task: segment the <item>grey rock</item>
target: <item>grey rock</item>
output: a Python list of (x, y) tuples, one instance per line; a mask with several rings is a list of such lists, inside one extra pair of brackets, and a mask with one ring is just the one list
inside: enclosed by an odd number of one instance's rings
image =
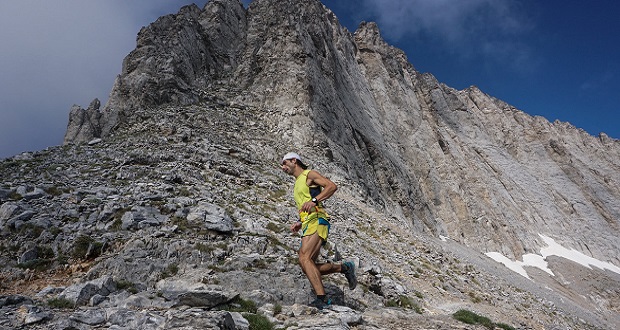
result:
[(234, 329), (242, 330), (246, 330), (250, 329), (250, 324), (248, 320), (243, 317), (241, 313), (235, 312), (231, 312), (230, 314), (232, 318), (234, 325)]
[(24, 318), (23, 324), (26, 325), (30, 325), (48, 320), (52, 318), (53, 314), (49, 312), (43, 310), (39, 307), (35, 306), (30, 306), (27, 308), (27, 312)]
[(45, 196), (46, 194), (42, 189), (38, 188), (35, 188), (31, 191), (30, 191), (23, 195), (23, 197), (25, 200), (29, 200), (41, 198)]
[(10, 196), (13, 191), (9, 189), (1, 188), (0, 189), (0, 201), (4, 200), (8, 200)]
[(0, 206), (0, 224), (1, 224), (5, 221), (19, 214), (22, 210), (19, 204), (13, 203), (8, 202), (1, 205)]
[(23, 224), (31, 219), (35, 214), (35, 212), (31, 210), (27, 210), (9, 219), (5, 222), (5, 226), (7, 226), (11, 228), (19, 229)]
[(39, 258), (39, 252), (38, 248), (35, 247), (35, 248), (29, 250), (25, 252), (20, 256), (19, 261), (21, 263), (25, 263)]
[(73, 105), (70, 111), (69, 121), (64, 139), (65, 143), (87, 142), (92, 140), (101, 136), (101, 119), (102, 115), (98, 108), (92, 108), (90, 107), (86, 110), (77, 105)]
[(132, 229), (143, 228), (151, 226), (158, 226), (165, 222), (168, 218), (160, 214), (159, 211), (154, 208), (150, 207), (133, 207), (131, 211), (124, 213), (121, 220), (123, 229)]
[(32, 304), (32, 300), (29, 297), (21, 295), (9, 295), (5, 296), (0, 296), (0, 307), (23, 304)]
[(75, 321), (81, 323), (89, 325), (94, 326), (102, 324), (106, 322), (107, 316), (106, 311), (101, 309), (89, 309), (84, 311), (79, 311), (70, 315), (70, 319)]
[(112, 292), (116, 291), (116, 285), (111, 276), (105, 276), (98, 279), (91, 281), (70, 286), (65, 289), (59, 296), (60, 298), (69, 300), (77, 306), (86, 305), (92, 297), (96, 295), (107, 296)]
[(187, 220), (191, 222), (197, 222), (209, 229), (224, 233), (230, 232), (234, 229), (232, 219), (227, 215), (224, 209), (216, 205), (208, 203), (202, 203), (192, 208), (187, 216)]
[(39, 297), (46, 297), (48, 296), (60, 294), (66, 288), (62, 287), (57, 287), (49, 286), (47, 287), (46, 287), (40, 291), (34, 296)]
[(200, 307), (211, 308), (228, 302), (235, 298), (236, 294), (218, 291), (205, 290), (203, 291), (190, 291), (181, 293), (177, 296), (178, 304), (176, 305), (185, 305), (193, 307)]

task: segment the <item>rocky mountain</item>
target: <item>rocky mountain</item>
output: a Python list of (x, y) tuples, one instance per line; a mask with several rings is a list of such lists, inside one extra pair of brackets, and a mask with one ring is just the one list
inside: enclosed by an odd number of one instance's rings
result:
[[(0, 163), (0, 220), (1, 236), (0, 327), (34, 329), (246, 329), (251, 328), (326, 329), (614, 329), (620, 326), (620, 183), (620, 142), (603, 134), (595, 138), (569, 124), (531, 116), (473, 87), (458, 91), (415, 69), (402, 51), (385, 43), (376, 24), (362, 22), (355, 34), (342, 27), (333, 13), (317, 0), (254, 0), (246, 10), (238, 0), (210, 0), (203, 9), (193, 5), (181, 8), (177, 14), (164, 16), (138, 32), (136, 49), (123, 60), (123, 68), (103, 109), (96, 99), (86, 108), (72, 107), (64, 145), (9, 158)], [(338, 261), (342, 258), (356, 260), (360, 285), (353, 291), (346, 290), (343, 276), (326, 276), (327, 288), (336, 305), (323, 313), (306, 306), (313, 294), (295, 259), (299, 238), (286, 230), (297, 215), (290, 194), (293, 181), (278, 168), (281, 155), (294, 149), (340, 187), (327, 206), (333, 217), (333, 232), (322, 258)], [(504, 260), (507, 265), (519, 264), (526, 274), (518, 274), (494, 260)]]

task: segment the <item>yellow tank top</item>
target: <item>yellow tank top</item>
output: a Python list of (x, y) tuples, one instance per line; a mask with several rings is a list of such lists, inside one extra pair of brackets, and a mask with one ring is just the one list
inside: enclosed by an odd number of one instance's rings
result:
[(320, 203), (317, 206), (314, 211), (309, 213), (301, 211), (301, 208), (304, 203), (312, 199), (310, 192), (310, 188), (307, 184), (307, 176), (310, 170), (304, 170), (301, 175), (296, 178), (294, 189), (294, 197), (300, 216), (302, 222), (305, 222), (319, 218), (327, 220), (330, 218)]

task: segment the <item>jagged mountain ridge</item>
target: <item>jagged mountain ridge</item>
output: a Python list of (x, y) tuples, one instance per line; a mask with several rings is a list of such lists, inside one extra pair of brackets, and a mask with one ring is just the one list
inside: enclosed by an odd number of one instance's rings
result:
[[(163, 17), (139, 33), (137, 47), (126, 59), (108, 102), (100, 112), (94, 107), (72, 110), (66, 143), (77, 143), (103, 137), (103, 151), (93, 153), (105, 158), (105, 148), (116, 148), (129, 154), (129, 160), (119, 151), (112, 161), (126, 164), (118, 179), (139, 179), (146, 169), (130, 170), (133, 165), (160, 166), (156, 171), (163, 176), (165, 168), (178, 175), (167, 179), (195, 185), (200, 193), (206, 192), (197, 169), (204, 164), (231, 184), (259, 183), (277, 191), (268, 180), (245, 174), (276, 163), (284, 152), (296, 148), (342, 187), (336, 200), (335, 211), (354, 218), (338, 224), (352, 231), (368, 218), (354, 209), (358, 207), (369, 213), (378, 212), (371, 222), (432, 236), (444, 235), (482, 252), (498, 251), (517, 259), (525, 252), (535, 252), (541, 245), (537, 233), (546, 234), (567, 245), (604, 260), (617, 261), (617, 200), (618, 142), (602, 136), (597, 139), (567, 125), (529, 116), (473, 88), (459, 92), (437, 82), (432, 75), (417, 72), (401, 51), (384, 43), (375, 24), (365, 22), (353, 36), (337, 24), (337, 18), (317, 1), (256, 1), (246, 10), (236, 1), (211, 1), (202, 10), (195, 6), (184, 7), (178, 14)], [(114, 269), (112, 261), (96, 265), (88, 274), (89, 280), (107, 273), (122, 277), (128, 266)], [(375, 258), (371, 252), (347, 242), (344, 252), (365, 251), (366, 262)], [(615, 303), (612, 292), (600, 296), (613, 312)], [(134, 273), (131, 280), (152, 283), (156, 278)], [(465, 294), (470, 289), (464, 283), (449, 284)], [(227, 200), (208, 195), (207, 200), (227, 206)], [(394, 273), (404, 272), (396, 262), (387, 266)], [(267, 177), (284, 186), (288, 182), (271, 174)], [(238, 209), (233, 218), (247, 220), (248, 216)], [(219, 177), (205, 186), (213, 188), (223, 181)], [(413, 252), (387, 247), (384, 251), (400, 251), (404, 256)], [(124, 140), (134, 142), (137, 150), (131, 152)], [(235, 161), (249, 162), (240, 170), (235, 168)], [(228, 155), (222, 159), (213, 155), (213, 149)], [(392, 235), (402, 238), (408, 235), (391, 229)], [(235, 200), (233, 188), (224, 195)], [(81, 150), (80, 145), (67, 146), (68, 150)], [(437, 308), (437, 303), (428, 303), (428, 309)], [(173, 193), (158, 197), (167, 201)], [(424, 284), (413, 280), (417, 288)]]

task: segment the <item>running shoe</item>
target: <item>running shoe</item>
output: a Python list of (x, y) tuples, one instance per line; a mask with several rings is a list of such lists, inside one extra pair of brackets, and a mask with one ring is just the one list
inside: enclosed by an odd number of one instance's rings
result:
[(355, 264), (351, 261), (347, 261), (342, 264), (346, 267), (346, 271), (343, 272), (348, 282), (350, 290), (354, 290), (356, 288), (357, 282), (355, 271)]
[(320, 310), (322, 310), (325, 308), (329, 307), (331, 304), (331, 300), (329, 299), (326, 301), (323, 300), (319, 298), (317, 298), (309, 304), (309, 306), (314, 307)]

